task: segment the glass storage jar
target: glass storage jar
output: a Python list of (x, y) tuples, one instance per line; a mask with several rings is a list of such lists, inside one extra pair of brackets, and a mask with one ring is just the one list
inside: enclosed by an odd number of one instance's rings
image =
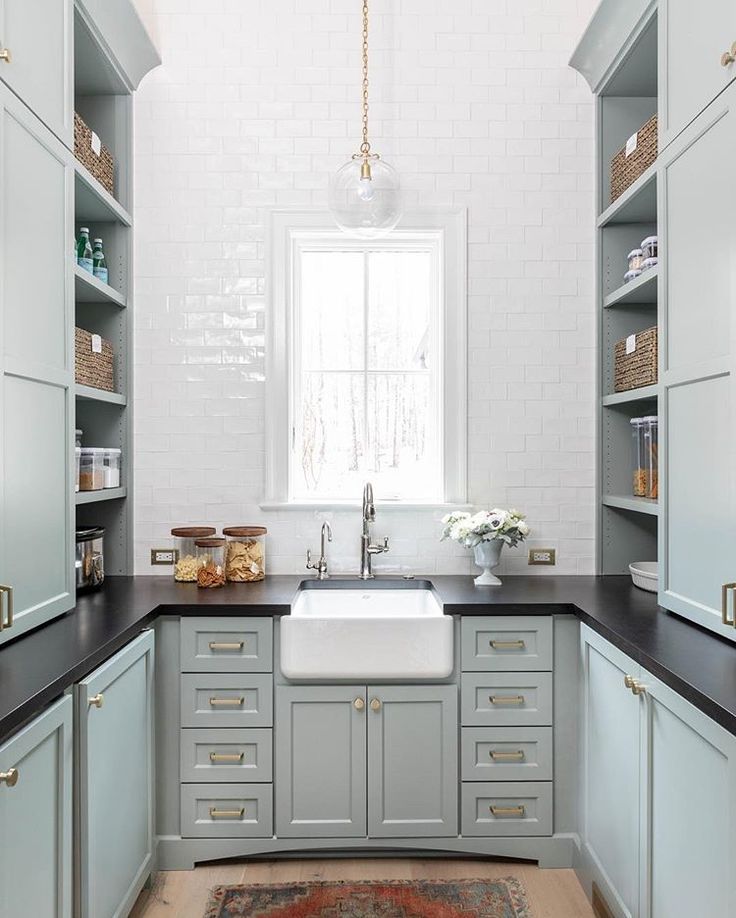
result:
[(658, 416), (647, 416), (642, 419), (642, 432), (645, 466), (647, 473), (646, 492), (644, 496), (653, 500), (658, 499)]
[(627, 271), (624, 277), (624, 283), (628, 283), (634, 280), (639, 277), (643, 272), (639, 269), (635, 270)]
[(80, 478), (81, 456), (81, 447), (77, 446), (75, 449), (75, 459), (76, 471), (75, 488), (75, 492), (80, 492)]
[(86, 448), (82, 447), (80, 450), (80, 491), (89, 491), (102, 490), (104, 487), (104, 471), (103, 460), (104, 450), (95, 448)]
[(642, 261), (641, 270), (646, 271), (658, 265), (658, 261), (657, 257), (648, 257)]
[(195, 527), (173, 527), (170, 534), (175, 537), (175, 549), (179, 552), (174, 568), (174, 579), (179, 582), (196, 582), (198, 569), (196, 540), (214, 536), (216, 532), (216, 528), (203, 526)]
[(197, 585), (201, 588), (214, 588), (224, 586), (226, 581), (225, 570), (225, 561), (226, 539), (222, 538), (207, 538), (195, 540), (195, 545), (197, 552)]
[(644, 259), (653, 258), (658, 258), (658, 238), (655, 234), (647, 237), (642, 241), (641, 246), (642, 252)]
[(642, 261), (645, 259), (641, 248), (636, 248), (629, 253), (627, 257), (628, 263), (628, 270), (631, 271), (640, 270), (642, 266)]
[(116, 488), (120, 487), (121, 479), (121, 449), (117, 448), (108, 448), (104, 450), (104, 488)]
[(642, 418), (632, 418), (630, 422), (632, 438), (632, 492), (635, 497), (645, 497), (648, 489), (648, 477), (644, 447), (644, 422)]
[(223, 529), (223, 534), (227, 537), (226, 572), (227, 580), (233, 582), (251, 582), (263, 580), (265, 576), (265, 538), (267, 531), (266, 527), (254, 526), (231, 526)]

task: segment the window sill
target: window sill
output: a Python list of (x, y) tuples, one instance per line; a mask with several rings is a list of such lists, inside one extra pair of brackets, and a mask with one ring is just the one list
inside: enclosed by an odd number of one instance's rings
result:
[[(350, 511), (362, 509), (362, 500), (352, 500), (350, 501), (268, 501), (260, 504), (260, 509), (264, 511), (338, 511), (343, 510)], [(405, 501), (387, 501), (375, 500), (374, 504), (377, 511), (399, 511), (432, 510), (448, 513), (454, 510), (469, 511), (473, 509), (472, 505), (465, 503), (449, 503)]]

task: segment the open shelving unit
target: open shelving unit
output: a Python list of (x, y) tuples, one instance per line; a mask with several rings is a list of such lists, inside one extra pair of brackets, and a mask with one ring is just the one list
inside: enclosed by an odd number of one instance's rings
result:
[[(594, 42), (578, 50), (572, 63), (595, 82), (597, 131), (596, 158), (597, 209), (596, 230), (597, 254), (596, 298), (598, 309), (598, 427), (599, 449), (598, 486), (598, 572), (605, 574), (627, 573), (629, 562), (657, 559), (658, 502), (632, 495), (631, 440), (631, 418), (657, 414), (661, 387), (657, 384), (623, 392), (614, 392), (614, 343), (658, 323), (658, 269), (651, 269), (632, 282), (624, 284), (628, 252), (637, 247), (646, 236), (657, 234), (657, 165), (656, 161), (612, 203), (610, 197), (610, 164), (614, 155), (658, 109), (657, 14), (654, 9), (640, 22), (632, 37), (625, 39), (612, 65), (595, 73)], [(626, 25), (621, 21), (622, 37)]]
[(114, 194), (110, 194), (81, 162), (74, 161), (74, 229), (76, 238), (80, 225), (90, 226), (90, 238), (103, 238), (110, 284), (104, 284), (74, 264), (75, 325), (102, 336), (113, 344), (115, 391), (109, 392), (77, 384), (75, 388), (76, 427), (83, 430), (83, 446), (120, 448), (122, 452), (121, 487), (75, 494), (77, 525), (99, 524), (105, 527), (105, 567), (108, 574), (132, 573), (132, 500), (132, 423), (130, 399), (132, 372), (132, 199), (132, 88), (96, 34), (95, 23), (88, 18), (84, 8), (76, 4), (74, 19), (75, 67), (74, 72), (74, 108), (111, 151), (115, 164)]

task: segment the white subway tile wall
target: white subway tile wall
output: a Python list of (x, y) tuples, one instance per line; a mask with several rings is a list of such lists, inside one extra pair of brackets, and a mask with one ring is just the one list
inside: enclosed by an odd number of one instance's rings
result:
[[(150, 548), (169, 545), (172, 524), (267, 524), (270, 573), (303, 572), (305, 548), (317, 549), (320, 520), (331, 518), (336, 538), (329, 551), (333, 570), (354, 571), (358, 564), (360, 510), (264, 512), (265, 334), (268, 217), (273, 207), (325, 205), (329, 177), (359, 145), (360, 3), (354, 0), (157, 0), (154, 8), (164, 64), (145, 79), (136, 97), (135, 572), (161, 573), (150, 565)], [(464, 206), (468, 209), (469, 502), (481, 506), (515, 506), (528, 513), (533, 545), (557, 548), (557, 567), (528, 568), (525, 547), (505, 552), (501, 573), (590, 573), (594, 570), (595, 450), (593, 183), (593, 109), (588, 88), (566, 62), (595, 5), (593, 0), (371, 0), (371, 130), (374, 147), (400, 171), (408, 205)], [(474, 569), (469, 551), (438, 541), (440, 510), (380, 510), (375, 534), (391, 536), (391, 554), (376, 558), (375, 570), (468, 573)]]

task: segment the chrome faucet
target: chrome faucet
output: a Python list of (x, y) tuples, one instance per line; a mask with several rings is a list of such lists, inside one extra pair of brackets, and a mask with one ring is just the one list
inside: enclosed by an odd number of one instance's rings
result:
[(322, 580), (329, 579), (328, 566), (325, 551), (325, 536), (327, 536), (327, 541), (332, 542), (332, 531), (329, 522), (324, 521), (321, 528), (320, 547), (320, 557), (317, 564), (312, 563), (311, 556), (311, 550), (307, 550), (307, 555), (306, 568), (315, 570), (317, 579)]
[(389, 551), (389, 537), (384, 538), (383, 545), (371, 543), (370, 525), (375, 521), (375, 510), (372, 485), (368, 482), (364, 485), (362, 508), (361, 562), (360, 579), (367, 580), (373, 578), (372, 567), (372, 555)]

